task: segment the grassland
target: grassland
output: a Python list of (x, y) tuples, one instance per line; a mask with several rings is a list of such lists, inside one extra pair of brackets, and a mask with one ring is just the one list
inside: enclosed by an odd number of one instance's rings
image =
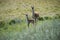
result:
[[(22, 15), (28, 13), (30, 16), (32, 14), (31, 7), (33, 4), (35, 7), (35, 11), (39, 12), (40, 16), (54, 16), (56, 14), (60, 14), (60, 0), (0, 0), (0, 19), (4, 19), (2, 20), (6, 19), (8, 19), (6, 20), (11, 19), (16, 17), (19, 18), (23, 17), (24, 18), (26, 16)], [(4, 17), (3, 18), (3, 16), (4, 16)]]
[[(1, 24), (0, 26), (0, 40), (60, 40), (60, 19), (59, 18), (55, 19), (54, 20), (55, 14), (56, 14), (60, 15), (60, 0), (0, 0), (0, 22), (2, 20), (5, 22), (2, 22), (6, 24), (4, 25), (3, 23), (3, 28)], [(48, 17), (52, 17), (52, 19), (50, 20), (38, 21), (36, 25), (37, 26), (33, 26), (31, 23), (29, 28), (28, 29), (25, 17), (26, 16), (22, 15), (28, 13), (31, 18), (32, 13), (31, 8), (32, 5), (34, 5), (35, 9), (35, 11), (39, 12), (39, 15), (43, 17), (48, 16)], [(9, 25), (9, 22), (13, 19), (18, 19), (22, 21), (20, 22), (15, 24)]]
[[(23, 25), (20, 25), (20, 24), (10, 25), (8, 26), (8, 29), (4, 29), (3, 27), (2, 31), (0, 31), (0, 40), (60, 40), (60, 19), (54, 19), (54, 20), (45, 20), (45, 21), (41, 21), (37, 23), (37, 25), (34, 27), (34, 26), (31, 26), (29, 28), (27, 27), (28, 26), (23, 24)], [(23, 25), (24, 25), (24, 26)]]

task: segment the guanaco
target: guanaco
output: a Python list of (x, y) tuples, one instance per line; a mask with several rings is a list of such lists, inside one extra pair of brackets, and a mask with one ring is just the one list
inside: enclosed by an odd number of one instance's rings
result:
[(39, 14), (36, 12), (34, 12), (34, 6), (30, 7), (32, 8), (32, 16), (35, 20), (35, 23), (36, 21), (39, 17)]
[(30, 19), (28, 18), (28, 14), (26, 14), (27, 24), (29, 28), (29, 24), (32, 23), (34, 26), (34, 19)]

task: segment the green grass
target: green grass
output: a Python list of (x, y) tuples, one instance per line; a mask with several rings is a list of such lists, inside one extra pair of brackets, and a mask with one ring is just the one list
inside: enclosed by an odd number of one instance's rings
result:
[(60, 36), (60, 19), (53, 19), (55, 20), (51, 20), (39, 21), (36, 26), (32, 26), (31, 28), (31, 25), (28, 29), (27, 25), (24, 24), (20, 25), (18, 24), (14, 25), (10, 25), (8, 28), (8, 29), (0, 31), (0, 40), (60, 40), (59, 38), (60, 38), (59, 34)]

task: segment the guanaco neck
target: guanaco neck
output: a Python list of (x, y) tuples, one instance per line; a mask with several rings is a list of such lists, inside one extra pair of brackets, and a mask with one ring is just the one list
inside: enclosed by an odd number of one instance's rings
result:
[(26, 15), (26, 21), (30, 20), (28, 19), (28, 15)]
[(34, 14), (34, 6), (32, 6), (32, 17), (36, 16)]

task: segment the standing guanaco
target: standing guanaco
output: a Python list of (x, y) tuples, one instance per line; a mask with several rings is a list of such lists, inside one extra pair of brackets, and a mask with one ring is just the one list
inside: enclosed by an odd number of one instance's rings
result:
[(39, 17), (39, 14), (36, 12), (34, 12), (34, 6), (30, 7), (32, 8), (32, 16), (35, 20), (35, 23), (36, 21)]
[(28, 14), (26, 14), (27, 24), (29, 28), (29, 24), (32, 23), (34, 26), (34, 19), (30, 19), (28, 18)]

